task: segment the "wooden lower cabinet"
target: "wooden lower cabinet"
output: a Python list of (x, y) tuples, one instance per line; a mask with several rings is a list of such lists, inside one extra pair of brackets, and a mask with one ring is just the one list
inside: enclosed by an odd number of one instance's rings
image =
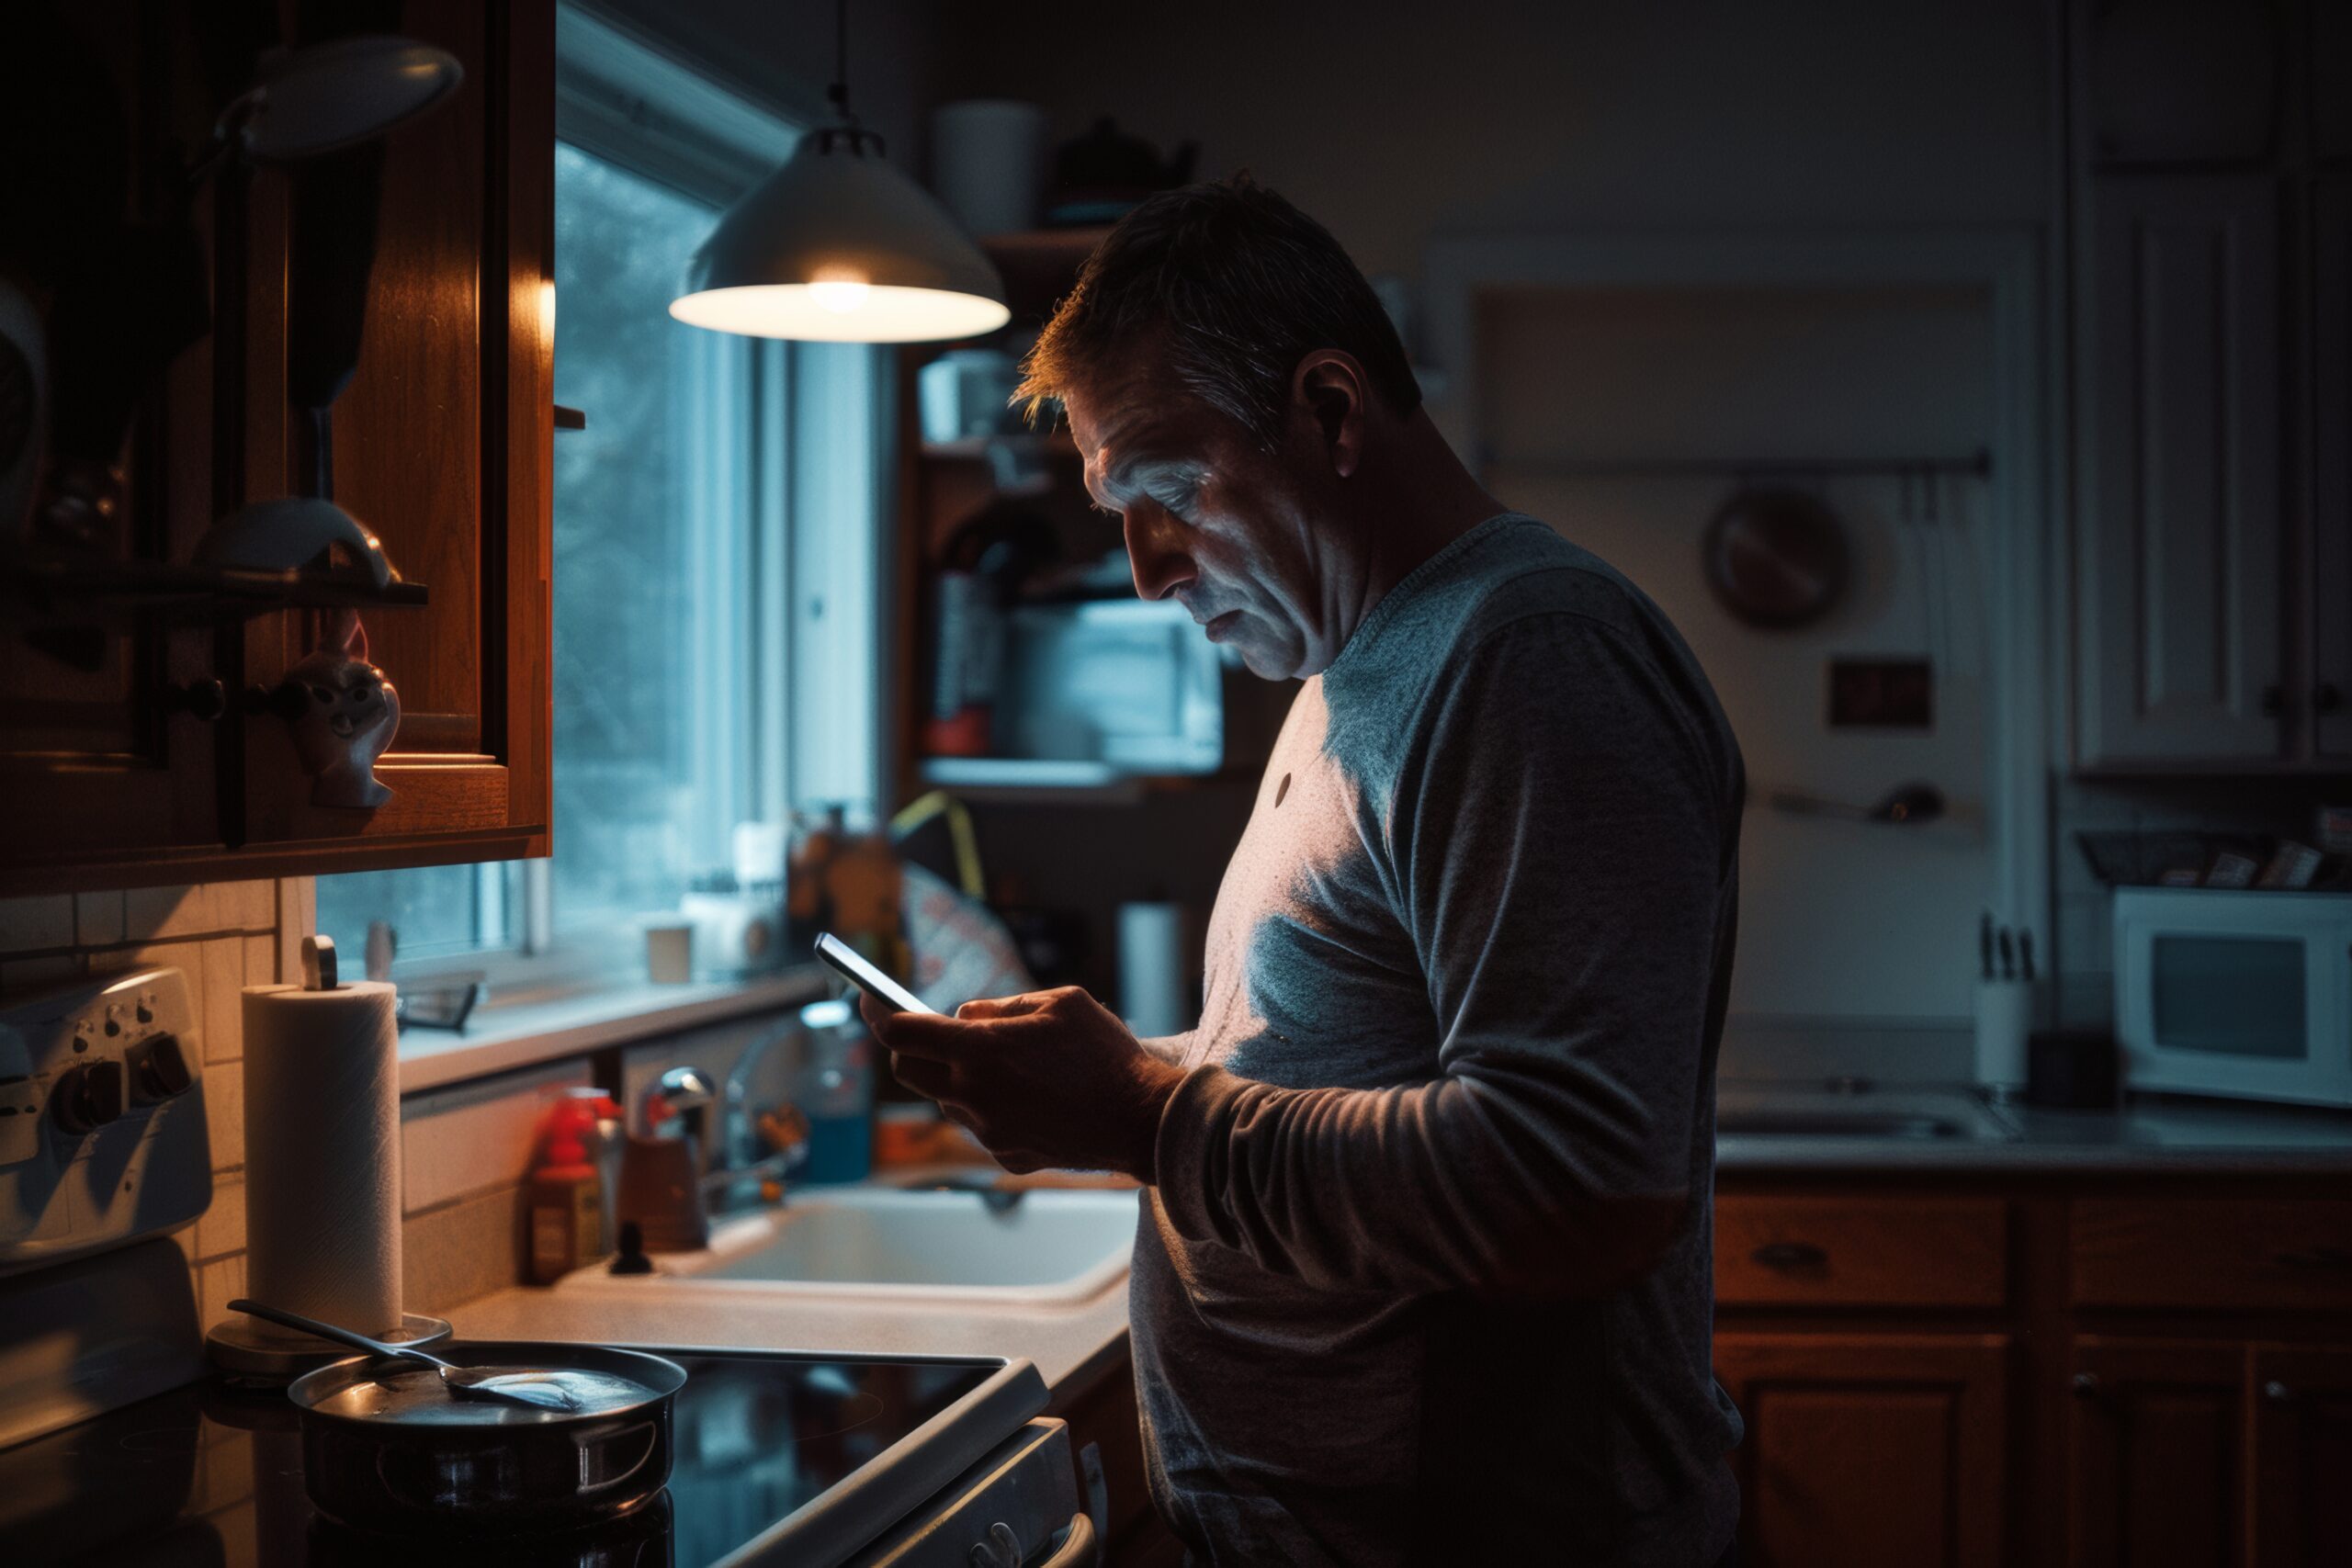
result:
[(2255, 1346), (2251, 1352), (2248, 1376), (2253, 1435), (2250, 1534), (2256, 1568), (2335, 1568), (2352, 1563), (2352, 1346)]
[(1724, 1180), (1717, 1199), (1715, 1372), (1746, 1417), (1747, 1439), (1730, 1457), (1744, 1495), (1741, 1540), (1752, 1568), (2000, 1564), (2048, 1568), (2352, 1568), (2352, 1176), (2325, 1168), (2281, 1176), (2130, 1175)]
[(2075, 1341), (2069, 1382), (2067, 1563), (2075, 1568), (2216, 1568), (2241, 1562), (2246, 1414), (2245, 1349), (2232, 1343), (2085, 1337)]
[(1924, 1568), (1996, 1568), (2003, 1560), (2005, 1427), (2010, 1345), (2001, 1335), (1763, 1334), (1718, 1333), (1714, 1345), (1717, 1375), (1744, 1414), (1747, 1437), (1733, 1456), (1745, 1500), (1741, 1543), (1748, 1562), (1758, 1568), (1874, 1568), (1898, 1563)]

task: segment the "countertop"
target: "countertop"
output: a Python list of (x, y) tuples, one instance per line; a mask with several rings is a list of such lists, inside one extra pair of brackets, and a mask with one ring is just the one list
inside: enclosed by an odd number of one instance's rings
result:
[[(1961, 1129), (1937, 1136), (1859, 1135), (1819, 1132), (1726, 1133), (1718, 1139), (1719, 1176), (1939, 1173), (2033, 1174), (2352, 1174), (2352, 1111), (2148, 1095), (2110, 1111), (2066, 1111), (1988, 1102), (1969, 1085), (1889, 1084), (1861, 1089), (1744, 1078), (1719, 1085), (1719, 1115), (1730, 1126), (1777, 1117), (1804, 1122), (1853, 1115), (1931, 1119)], [(747, 1301), (739, 1294), (703, 1299), (674, 1290), (633, 1302), (623, 1280), (590, 1292), (516, 1287), (466, 1303), (448, 1314), (462, 1336), (886, 1354), (971, 1355), (1027, 1359), (1058, 1398), (1075, 1393), (1116, 1365), (1126, 1354), (1128, 1292), (1125, 1276), (1094, 1297), (1066, 1306), (1008, 1309), (855, 1296)]]
[(1854, 1113), (1927, 1117), (1959, 1123), (1964, 1135), (1913, 1137), (1726, 1131), (1717, 1140), (1717, 1170), (1722, 1177), (1845, 1171), (2131, 1174), (2352, 1174), (2352, 1111), (2152, 1095), (2135, 1097), (2115, 1111), (2064, 1111), (2017, 1104), (1989, 1104), (1972, 1086), (1902, 1084), (1836, 1090), (1820, 1083), (1745, 1079), (1719, 1083), (1718, 1118), (1736, 1130), (1743, 1118), (1836, 1116)]
[(447, 1314), (460, 1337), (488, 1338), (534, 1338), (631, 1344), (889, 1354), (1004, 1357), (1030, 1360), (1057, 1398), (1083, 1387), (1125, 1357), (1127, 1328), (1127, 1280), (1125, 1276), (1093, 1298), (1069, 1306), (1011, 1311), (976, 1307), (968, 1302), (933, 1304), (865, 1297), (748, 1302), (737, 1294), (695, 1300), (692, 1291), (665, 1291), (661, 1299), (632, 1303), (620, 1290), (588, 1292), (518, 1286), (464, 1304)]

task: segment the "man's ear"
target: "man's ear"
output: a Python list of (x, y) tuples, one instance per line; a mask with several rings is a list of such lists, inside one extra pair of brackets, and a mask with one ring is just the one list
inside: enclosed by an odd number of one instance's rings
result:
[(1361, 364), (1343, 350), (1329, 349), (1312, 352), (1302, 360), (1294, 374), (1294, 402), (1304, 409), (1315, 435), (1338, 478), (1351, 477), (1362, 461), (1369, 392), (1368, 380)]

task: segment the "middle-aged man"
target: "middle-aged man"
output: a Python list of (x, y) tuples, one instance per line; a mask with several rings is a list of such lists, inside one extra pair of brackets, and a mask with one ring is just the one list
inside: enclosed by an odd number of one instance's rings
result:
[(1710, 1375), (1713, 1071), (1733, 958), (1742, 762), (1704, 674), (1657, 607), (1610, 566), (1488, 496), (1434, 429), (1391, 321), (1331, 235), (1274, 193), (1242, 179), (1162, 193), (1128, 216), (1096, 251), (1030, 356), (1025, 392), (1063, 402), (1097, 502), (1121, 516), (1139, 595), (1177, 601), (1263, 678), (1303, 677), (1209, 925), (1203, 1021), (1191, 1034), (1144, 1043), (1078, 988), (966, 1004), (955, 1018), (874, 1017), (903, 1081), (939, 1100), (1011, 1168), (1105, 1168), (1148, 1184), (1131, 1281), (1135, 1362), (1154, 1499), (1200, 1563), (1714, 1563), (1728, 1557), (1739, 1503), (1724, 1458), (1741, 1426)]

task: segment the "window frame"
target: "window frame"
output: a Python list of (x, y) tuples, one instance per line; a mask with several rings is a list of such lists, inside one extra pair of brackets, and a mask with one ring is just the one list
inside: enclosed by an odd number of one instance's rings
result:
[[(706, 335), (689, 341), (707, 362), (685, 387), (696, 405), (741, 410), (741, 420), (713, 419), (696, 427), (736, 449), (723, 461), (724, 481), (745, 484), (748, 502), (714, 507), (733, 531), (706, 559), (743, 561), (727, 621), (697, 638), (696, 660), (743, 658), (751, 662), (749, 718), (715, 700), (710, 682), (692, 682), (696, 770), (717, 760), (718, 795), (707, 833), (718, 835), (744, 818), (783, 821), (793, 804), (841, 798), (880, 804), (888, 778), (888, 641), (880, 629), (890, 574), (894, 363), (886, 351)], [(574, 3), (558, 7), (557, 141), (722, 210), (792, 153), (803, 128), (733, 89), (724, 79)], [(394, 961), (393, 978), (416, 983), (480, 975), (493, 991), (488, 1011), (639, 983), (641, 945), (634, 920), (560, 934), (556, 929), (552, 858), (477, 863), (475, 896), (508, 911), (506, 944)], [(852, 451), (863, 440), (871, 463), (797, 464), (794, 449)], [(791, 527), (793, 517), (864, 517), (866, 528)], [(858, 667), (868, 672), (870, 702), (849, 702)]]

